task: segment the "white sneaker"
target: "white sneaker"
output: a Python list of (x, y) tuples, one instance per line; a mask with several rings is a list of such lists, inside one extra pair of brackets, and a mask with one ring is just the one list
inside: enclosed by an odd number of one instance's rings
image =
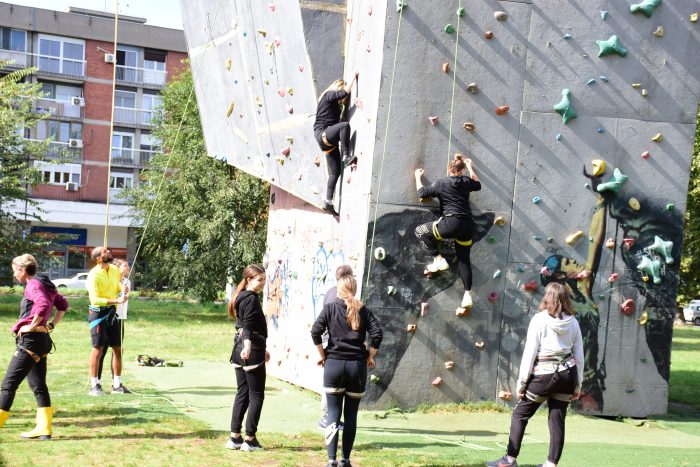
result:
[(226, 444), (226, 448), (229, 449), (233, 450), (240, 449), (244, 443), (244, 441), (242, 437), (237, 438), (229, 437), (229, 439)]
[(426, 266), (426, 270), (432, 273), (434, 273), (440, 271), (444, 271), (448, 269), (449, 269), (449, 265), (444, 257), (436, 260)]
[(263, 448), (258, 441), (256, 437), (251, 440), (244, 440), (244, 441), (240, 448), (241, 451), (246, 451), (251, 452), (249, 451), (263, 450)]
[(470, 291), (465, 291), (461, 304), (462, 309), (463, 308), (468, 308), (472, 307), (473, 303)]

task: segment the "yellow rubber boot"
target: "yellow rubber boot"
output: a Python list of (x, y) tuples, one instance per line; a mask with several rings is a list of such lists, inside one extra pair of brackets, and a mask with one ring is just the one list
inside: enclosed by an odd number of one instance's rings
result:
[(7, 420), (9, 416), (9, 412), (4, 410), (0, 410), (0, 429), (4, 424), (6, 420)]
[(53, 411), (52, 407), (41, 407), (37, 409), (36, 422), (36, 427), (31, 432), (21, 433), (20, 437), (27, 439), (47, 440), (51, 439), (52, 427), (52, 421)]

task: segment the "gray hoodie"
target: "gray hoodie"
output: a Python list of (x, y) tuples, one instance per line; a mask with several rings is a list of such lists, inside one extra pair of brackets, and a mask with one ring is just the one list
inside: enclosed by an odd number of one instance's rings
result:
[[(578, 322), (573, 316), (564, 314), (562, 319), (552, 317), (546, 310), (536, 313), (533, 317), (528, 328), (527, 339), (521, 363), (518, 381), (518, 387), (524, 386), (531, 374), (550, 374), (555, 372), (557, 368), (557, 363), (550, 361), (540, 361), (535, 365), (536, 360), (548, 360), (561, 358), (569, 355), (573, 356), (563, 360), (569, 366), (576, 365), (578, 376), (577, 393), (580, 389), (583, 377), (584, 363), (582, 336)], [(563, 366), (559, 366), (560, 371)]]

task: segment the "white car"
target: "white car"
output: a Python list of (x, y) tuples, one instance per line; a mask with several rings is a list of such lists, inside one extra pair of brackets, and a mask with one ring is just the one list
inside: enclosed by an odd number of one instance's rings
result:
[(692, 323), (697, 326), (700, 326), (700, 300), (692, 300), (683, 310), (684, 320), (689, 323)]
[(79, 273), (70, 278), (63, 278), (52, 280), (52, 281), (57, 288), (85, 289), (86, 289), (86, 284), (88, 273), (84, 271), (83, 273)]

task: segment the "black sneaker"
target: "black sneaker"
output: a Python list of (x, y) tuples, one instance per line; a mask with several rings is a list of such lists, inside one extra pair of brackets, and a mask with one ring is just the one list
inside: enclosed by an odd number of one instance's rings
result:
[(259, 450), (263, 450), (263, 448), (258, 441), (256, 437), (255, 437), (251, 440), (244, 440), (244, 441), (240, 448), (241, 451), (247, 451), (247, 452)]
[(237, 437), (239, 438), (230, 437), (226, 444), (226, 448), (229, 449), (233, 450), (240, 449), (244, 443), (244, 440), (242, 436)]
[(348, 154), (344, 154), (342, 158), (342, 162), (343, 168), (346, 168), (354, 163), (357, 163), (357, 158)]
[(105, 395), (100, 384), (98, 382), (98, 384), (92, 387), (88, 393), (88, 395), (93, 396), (101, 396)]
[(121, 384), (117, 387), (112, 387), (112, 394), (127, 394), (132, 392), (130, 391)]
[(329, 460), (326, 467), (338, 467), (339, 464), (338, 463), (336, 460)]
[(334, 216), (338, 216), (340, 215), (336, 212), (334, 207), (332, 203), (324, 203), (322, 210)]
[(352, 466), (349, 460), (343, 459), (342, 458), (338, 464), (339, 467), (352, 467)]

